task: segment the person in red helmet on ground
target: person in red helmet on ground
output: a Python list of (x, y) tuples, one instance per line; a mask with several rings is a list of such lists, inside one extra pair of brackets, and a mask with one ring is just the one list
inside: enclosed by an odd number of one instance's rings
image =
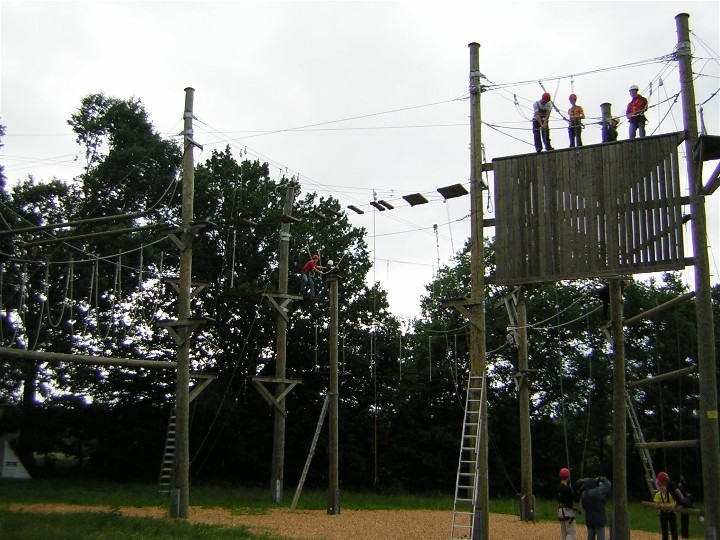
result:
[(303, 295), (305, 291), (309, 291), (309, 298), (315, 298), (315, 284), (312, 278), (312, 274), (322, 275), (322, 271), (323, 267), (319, 266), (319, 256), (315, 254), (303, 265), (301, 280), (302, 282), (299, 295)]
[(576, 540), (576, 527), (574, 503), (579, 502), (579, 495), (574, 491), (570, 482), (570, 471), (566, 468), (560, 468), (559, 475), (560, 482), (557, 488), (558, 512), (558, 519), (560, 522), (560, 540)]
[(669, 540), (669, 536), (674, 540), (678, 540), (677, 521), (675, 511), (678, 502), (675, 498), (676, 495), (671, 488), (671, 484), (676, 487), (674, 483), (669, 480), (669, 476), (664, 472), (660, 472), (657, 476), (658, 491), (655, 493), (653, 501), (658, 512), (660, 523), (662, 540)]
[(583, 146), (581, 138), (582, 129), (583, 129), (582, 121), (585, 117), (585, 115), (582, 107), (576, 104), (577, 97), (574, 93), (569, 96), (569, 100), (571, 105), (568, 111), (568, 117), (569, 123), (568, 130), (570, 143), (569, 147), (572, 148), (576, 146), (579, 147)]
[(551, 151), (555, 149), (551, 146), (549, 127), (549, 117), (553, 107), (550, 94), (546, 92), (542, 94), (541, 99), (533, 104), (534, 113), (532, 123), (532, 127), (533, 131), (535, 148), (538, 153), (541, 152), (544, 145), (546, 151)]
[[(670, 479), (669, 475), (666, 472), (662, 471), (656, 475), (658, 490), (653, 501), (658, 505), (665, 505), (669, 508), (679, 505), (687, 508), (692, 507), (692, 499), (687, 491), (682, 487)], [(666, 512), (660, 511), (661, 530), (663, 535), (663, 539), (667, 538), (668, 527), (673, 538), (677, 540), (677, 531), (676, 518), (674, 512)], [(689, 538), (689, 522), (687, 514), (681, 514), (681, 530), (682, 538)], [(683, 478), (683, 487), (685, 483)]]

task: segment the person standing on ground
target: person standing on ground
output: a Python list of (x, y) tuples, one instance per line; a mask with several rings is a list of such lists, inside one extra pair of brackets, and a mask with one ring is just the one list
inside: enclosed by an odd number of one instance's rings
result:
[(532, 122), (532, 126), (534, 138), (534, 143), (536, 152), (541, 153), (544, 143), (545, 151), (551, 151), (555, 149), (551, 146), (549, 127), (549, 118), (553, 107), (550, 94), (546, 92), (542, 94), (541, 99), (535, 102), (533, 106), (534, 113)]
[(570, 482), (570, 471), (566, 468), (560, 468), (559, 475), (560, 482), (557, 488), (558, 512), (558, 519), (560, 522), (560, 540), (576, 540), (576, 525), (574, 503), (579, 502), (579, 495), (574, 491)]
[(611, 483), (606, 477), (598, 476), (597, 478), (584, 480), (582, 486), (581, 504), (585, 512), (585, 521), (587, 529), (587, 540), (605, 540), (605, 527), (608, 522), (605, 504), (606, 500), (611, 488)]
[(581, 137), (583, 126), (582, 121), (585, 117), (585, 115), (582, 107), (576, 104), (577, 97), (574, 93), (569, 96), (569, 100), (571, 105), (568, 111), (568, 115), (569, 125), (568, 130), (570, 143), (569, 147), (572, 148), (576, 146), (579, 147), (583, 146)]
[[(682, 505), (686, 508), (691, 508), (693, 505), (691, 493), (689, 492), (687, 484), (684, 477), (681, 475), (677, 484), (677, 488), (681, 492), (682, 498)], [(689, 515), (681, 512), (680, 517), (680, 535), (683, 540), (690, 539), (689, 530)]]
[[(669, 540), (669, 536), (674, 540), (678, 540), (677, 524), (675, 510), (677, 503), (669, 489), (669, 483), (666, 473), (658, 473), (658, 490), (655, 494), (653, 500), (659, 516), (662, 540)], [(660, 474), (665, 474), (665, 481), (660, 481)]]
[(646, 98), (639, 94), (639, 90), (637, 85), (633, 85), (629, 87), (629, 91), (631, 98), (626, 110), (626, 116), (629, 122), (629, 138), (634, 139), (639, 131), (639, 137), (645, 137), (645, 125), (647, 121), (645, 114), (648, 108), (648, 102)]

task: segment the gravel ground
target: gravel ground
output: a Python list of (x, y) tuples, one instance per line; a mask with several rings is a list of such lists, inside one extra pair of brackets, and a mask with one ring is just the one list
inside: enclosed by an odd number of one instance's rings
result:
[[(190, 507), (189, 512), (189, 521), (224, 526), (246, 526), (255, 531), (275, 534), (294, 539), (313, 540), (448, 540), (453, 512), (445, 511), (364, 511), (342, 510), (339, 515), (328, 515), (325, 510), (301, 510), (291, 514), (286, 509), (274, 509), (265, 514), (250, 514), (235, 513), (225, 509)], [(490, 538), (500, 540), (556, 540), (559, 536), (559, 524), (552, 522), (522, 522), (515, 516), (500, 514), (490, 514)], [(36, 504), (32, 505), (12, 504), (7, 507), (14, 511), (53, 512), (110, 511), (110, 507), (92, 507), (69, 505)], [(167, 517), (167, 509), (122, 507), (119, 512), (128, 516)], [(630, 540), (657, 540), (659, 533), (632, 531)], [(577, 538), (586, 538), (585, 526), (577, 525)]]

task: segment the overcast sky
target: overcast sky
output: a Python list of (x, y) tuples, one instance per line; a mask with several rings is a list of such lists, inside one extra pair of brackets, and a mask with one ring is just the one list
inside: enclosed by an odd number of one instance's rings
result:
[[(195, 138), (205, 149), (195, 154), (196, 163), (229, 144), (235, 155), (269, 162), (272, 176), (297, 175), (304, 190), (338, 198), (343, 206), (353, 204), (366, 211), (362, 216), (348, 211), (352, 224), (364, 227), (375, 266), (368, 277), (388, 289), (392, 312), (405, 317), (419, 314), (419, 300), (439, 263), (445, 264), (469, 237), (469, 196), (443, 202), (436, 188), (468, 181), (470, 164), (468, 81), (470, 41), (480, 43), (480, 71), (499, 88), (482, 94), (483, 138), (487, 159), (533, 151), (530, 123), (532, 104), (547, 88), (561, 111), (568, 108), (567, 96), (574, 90), (588, 117), (583, 135), (586, 144), (601, 142), (600, 129), (593, 124), (604, 101), (612, 104), (612, 113), (622, 116), (629, 98), (627, 88), (636, 83), (650, 102), (649, 135), (683, 130), (680, 103), (672, 104), (680, 86), (676, 62), (656, 60), (672, 53), (677, 42), (675, 15), (690, 13), (697, 103), (703, 103), (703, 120), (709, 134), (720, 135), (719, 89), (720, 2), (442, 2), (120, 1), (0, 1), (0, 121), (7, 129), (0, 157), (10, 182), (32, 175), (38, 180), (71, 179), (82, 172), (83, 157), (66, 122), (86, 95), (99, 92), (122, 99), (136, 97), (143, 102), (156, 129), (169, 137), (181, 132), (185, 86), (195, 88)], [(712, 282), (718, 282), (720, 258), (720, 191), (708, 200)], [(552, 139), (555, 148), (567, 147), (566, 123), (554, 112)], [(431, 204), (411, 207), (400, 198), (416, 191), (425, 194)], [(369, 205), (375, 195), (397, 206), (380, 214)], [(325, 253), (322, 246), (313, 246), (327, 258), (341, 259), (342, 254)], [(628, 138), (626, 123), (620, 125), (620, 139)], [(706, 164), (705, 178), (717, 164)]]

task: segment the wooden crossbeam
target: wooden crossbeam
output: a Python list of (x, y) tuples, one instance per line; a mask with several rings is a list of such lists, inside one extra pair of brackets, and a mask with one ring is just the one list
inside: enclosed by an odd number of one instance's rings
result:
[[(673, 511), (677, 513), (692, 515), (697, 516), (704, 516), (704, 511), (700, 509), (683, 507), (678, 505)], [(655, 503), (648, 501), (640, 501), (641, 506), (648, 508), (655, 508)]]
[(52, 363), (57, 362), (62, 362), (95, 365), (111, 365), (140, 368), (161, 369), (176, 369), (178, 365), (174, 362), (131, 359), (124, 358), (104, 357), (89, 355), (82, 355), (63, 353), (58, 353), (39, 351), (29, 351), (20, 349), (0, 347), (0, 357), (12, 359), (27, 360)]
[(636, 443), (635, 446), (637, 449), (641, 449), (645, 448), (650, 449), (661, 449), (684, 448), (696, 448), (700, 445), (698, 440), (680, 440), (676, 441), (658, 441), (652, 442)]
[[(255, 377), (250, 377), (251, 382), (268, 404), (272, 406), (285, 417), (287, 416), (286, 411), (280, 405), (291, 390), (297, 385), (302, 383), (302, 379), (289, 379), (274, 377), (253, 376)], [(283, 384), (287, 385), (283, 391), (278, 396), (274, 396), (265, 386), (265, 383)]]
[(449, 299), (440, 300), (444, 308), (453, 307), (456, 309), (477, 328), (481, 331), (485, 331), (480, 326), (477, 318), (469, 308), (476, 305), (483, 305), (483, 300), (479, 298), (453, 298)]
[(705, 195), (712, 195), (720, 186), (720, 164), (718, 164), (708, 181), (702, 189), (702, 193)]
[(652, 377), (628, 383), (628, 388), (637, 388), (670, 380), (682, 377), (694, 372), (698, 370), (696, 366), (692, 366), (690, 367), (684, 368), (674, 371), (665, 373)]
[(657, 314), (668, 310), (694, 297), (696, 293), (692, 291), (670, 300), (624, 321), (625, 326), (631, 326), (645, 319), (653, 316)]
[(200, 383), (193, 387), (191, 392), (189, 393), (189, 397), (188, 401), (191, 402), (212, 382), (216, 379), (216, 375), (208, 375), (198, 374), (194, 377), (192, 373), (190, 375), (191, 378), (199, 378), (203, 379)]

